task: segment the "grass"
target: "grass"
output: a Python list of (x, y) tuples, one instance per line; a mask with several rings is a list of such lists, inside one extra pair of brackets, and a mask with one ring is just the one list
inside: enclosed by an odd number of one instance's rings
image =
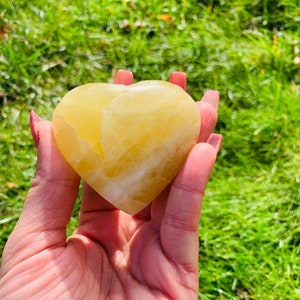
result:
[[(0, 97), (1, 105), (0, 140), (0, 253), (20, 213), (35, 167), (35, 152), (28, 125), (29, 113), (32, 108), (43, 117), (50, 119), (53, 109), (63, 95), (71, 88), (84, 83), (97, 81), (108, 82), (119, 68), (134, 71), (136, 81), (144, 79), (167, 79), (173, 70), (185, 71), (188, 76), (188, 92), (196, 99), (200, 99), (205, 89), (218, 89), (221, 94), (217, 132), (223, 133), (224, 143), (207, 190), (199, 232), (200, 246), (200, 299), (300, 299), (300, 94), (300, 0), (176, 1), (100, 1), (91, 0), (87, 1), (0, 1)], [(68, 229), (69, 233), (76, 227), (77, 206)]]

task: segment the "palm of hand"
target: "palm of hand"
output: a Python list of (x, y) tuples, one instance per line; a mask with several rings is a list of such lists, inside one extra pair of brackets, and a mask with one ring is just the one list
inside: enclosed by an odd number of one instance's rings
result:
[[(145, 299), (196, 299), (198, 292), (198, 282), (197, 266), (188, 265), (184, 266), (173, 260), (172, 255), (168, 256), (169, 246), (164, 249), (161, 237), (159, 220), (154, 222), (146, 215), (132, 217), (117, 210), (107, 210), (103, 212), (86, 212), (81, 216), (82, 224), (73, 235), (69, 238), (67, 243), (63, 245), (59, 235), (64, 235), (64, 231), (49, 232), (45, 242), (48, 246), (41, 248), (41, 242), (35, 250), (31, 245), (27, 258), (19, 258), (19, 262), (15, 264), (13, 270), (8, 273), (12, 291), (20, 284), (21, 288), (15, 295), (16, 299), (31, 299), (82, 299), (136, 299), (140, 298)], [(153, 205), (158, 207), (164, 204), (164, 196)], [(36, 235), (36, 239), (41, 240), (42, 236)], [(24, 278), (24, 272), (29, 275)], [(23, 249), (27, 247), (25, 242)], [(92, 190), (87, 193), (94, 193)], [(100, 197), (94, 194), (95, 198)]]
[[(83, 187), (79, 225), (75, 233), (67, 239), (65, 229), (71, 215), (78, 191), (79, 178), (64, 160), (55, 145), (52, 135), (51, 122), (41, 120), (32, 114), (32, 129), (38, 152), (38, 164), (36, 176), (26, 199), (23, 210), (17, 225), (8, 241), (3, 254), (0, 285), (0, 299), (192, 299), (197, 299), (198, 293), (198, 228), (203, 194), (221, 142), (220, 136), (209, 134), (213, 131), (216, 121), (216, 105), (219, 95), (213, 91), (208, 91), (199, 105), (202, 118), (200, 142), (209, 142), (197, 144), (188, 157), (182, 169), (174, 181), (151, 205), (135, 216), (130, 216), (116, 209), (97, 194), (87, 184)], [(124, 78), (124, 83), (128, 83), (128, 73)]]
[[(26, 269), (26, 273), (38, 275), (35, 281), (32, 276), (28, 277), (29, 282), (22, 282), (22, 286), (26, 286), (26, 297), (34, 299), (38, 294), (40, 299), (139, 299), (193, 299), (197, 298), (197, 269), (189, 270), (182, 268), (177, 268), (176, 263), (168, 259), (162, 250), (158, 232), (150, 223), (141, 221), (140, 224), (131, 226), (134, 233), (120, 231), (119, 239), (115, 240), (110, 239), (109, 244), (103, 245), (99, 242), (80, 234), (76, 234), (71, 237), (66, 247), (60, 247), (41, 251), (18, 265), (13, 281), (13, 286), (17, 285), (19, 280), (24, 280), (23, 275), (18, 279), (19, 270)], [(129, 241), (124, 238), (127, 234)], [(110, 246), (115, 243), (115, 247)], [(139, 229), (135, 230), (136, 225)]]

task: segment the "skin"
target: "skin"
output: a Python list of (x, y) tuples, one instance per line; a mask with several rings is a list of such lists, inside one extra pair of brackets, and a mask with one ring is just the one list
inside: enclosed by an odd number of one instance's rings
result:
[[(16, 226), (8, 240), (3, 253), (0, 275), (0, 299), (165, 299), (198, 299), (198, 231), (203, 195), (221, 143), (221, 135), (212, 134), (217, 121), (218, 91), (206, 91), (201, 101), (197, 103), (202, 121), (199, 142), (192, 150), (180, 172), (175, 179), (154, 202), (137, 215), (131, 216), (119, 211), (93, 191), (87, 184), (83, 185), (81, 208), (78, 227), (72, 236), (66, 238), (66, 226), (70, 218), (79, 187), (80, 179), (65, 161), (57, 149), (52, 135), (51, 122), (43, 120), (34, 113), (31, 114), (31, 128), (38, 155), (37, 171), (25, 201), (23, 210)], [(114, 83), (132, 84), (134, 79), (132, 73), (125, 71), (118, 71)], [(184, 73), (174, 72), (169, 80), (185, 89), (186, 85), (186, 77)]]

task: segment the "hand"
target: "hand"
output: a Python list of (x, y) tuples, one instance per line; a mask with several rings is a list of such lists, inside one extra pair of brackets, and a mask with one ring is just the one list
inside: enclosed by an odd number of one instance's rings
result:
[[(78, 191), (80, 179), (62, 157), (55, 145), (52, 134), (51, 122), (42, 120), (32, 112), (31, 117), (31, 127), (38, 153), (37, 170), (27, 197), (19, 220), (4, 249), (0, 277), (0, 299), (161, 299), (198, 299), (198, 229), (203, 195), (221, 143), (221, 135), (211, 134), (216, 124), (219, 95), (217, 91), (207, 91), (201, 101), (197, 103), (202, 119), (199, 143), (193, 148), (180, 172), (174, 181), (151, 205), (135, 216), (130, 216), (115, 208), (85, 184), (83, 185), (81, 208), (78, 228), (72, 236), (66, 238), (66, 226), (69, 221)], [(132, 84), (134, 79), (129, 71), (119, 71), (114, 83)], [(184, 88), (186, 84), (185, 73), (176, 72), (171, 75), (170, 81)]]

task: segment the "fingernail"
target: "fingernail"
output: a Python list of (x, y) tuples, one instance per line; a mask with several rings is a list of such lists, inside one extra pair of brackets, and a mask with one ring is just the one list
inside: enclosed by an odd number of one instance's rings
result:
[(43, 120), (33, 111), (31, 111), (30, 114), (30, 127), (32, 135), (36, 148), (38, 148), (39, 143), (39, 139), (38, 128), (37, 124)]
[(130, 85), (134, 83), (134, 77), (132, 72), (127, 70), (118, 70), (118, 71), (114, 80), (114, 83), (117, 84)]
[(186, 90), (187, 82), (187, 77), (186, 73), (177, 71), (176, 72), (172, 72), (170, 76), (170, 82), (177, 85), (183, 89)]
[(207, 90), (204, 94), (202, 101), (208, 102), (209, 103), (216, 109), (218, 108), (219, 100), (220, 96), (218, 91), (216, 90)]
[(222, 141), (222, 135), (220, 134), (216, 134), (214, 133), (210, 135), (207, 141), (207, 143), (214, 147), (217, 151), (219, 151), (221, 147)]

